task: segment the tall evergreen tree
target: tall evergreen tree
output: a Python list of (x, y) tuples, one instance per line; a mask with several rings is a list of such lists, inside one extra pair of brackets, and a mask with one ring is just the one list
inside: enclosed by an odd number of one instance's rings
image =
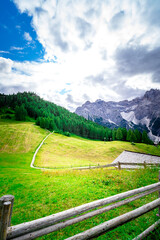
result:
[(123, 138), (123, 136), (121, 128), (118, 128), (116, 134), (116, 139), (118, 140), (122, 140)]
[(112, 139), (113, 141), (116, 140), (116, 129), (113, 129), (112, 132)]
[(132, 130), (130, 137), (130, 142), (136, 142), (137, 140), (135, 135), (133, 131)]
[(27, 112), (24, 106), (24, 105), (19, 106), (21, 107), (17, 106), (16, 105), (15, 112), (15, 116), (16, 120), (21, 121), (22, 121), (26, 120)]
[(122, 130), (123, 140), (124, 141), (126, 141), (127, 135), (127, 129), (125, 128), (120, 129)]
[(130, 128), (127, 133), (127, 137), (126, 140), (129, 141), (130, 141), (131, 137), (132, 131)]
[(45, 118), (41, 117), (40, 120), (40, 126), (41, 128), (45, 128)]
[(142, 134), (136, 129), (134, 132), (138, 143), (140, 143), (142, 138)]
[(149, 139), (146, 131), (143, 131), (142, 136), (142, 143), (144, 143), (149, 144), (150, 142), (150, 140)]

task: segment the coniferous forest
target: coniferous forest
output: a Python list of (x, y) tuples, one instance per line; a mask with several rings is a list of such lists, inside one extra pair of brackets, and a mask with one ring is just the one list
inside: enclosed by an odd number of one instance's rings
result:
[(112, 129), (104, 127), (86, 119), (74, 113), (72, 113), (66, 109), (48, 101), (46, 101), (41, 98), (34, 93), (28, 92), (24, 92), (10, 95), (0, 94), (0, 112), (1, 118), (10, 119), (14, 119), (18, 121), (22, 121), (34, 119), (37, 125), (38, 125), (42, 128), (61, 133), (69, 137), (71, 133), (83, 137), (91, 139), (106, 141), (112, 141), (116, 140), (143, 143), (152, 144), (152, 141), (148, 137), (146, 131), (141, 132), (137, 130), (122, 128), (118, 128)]

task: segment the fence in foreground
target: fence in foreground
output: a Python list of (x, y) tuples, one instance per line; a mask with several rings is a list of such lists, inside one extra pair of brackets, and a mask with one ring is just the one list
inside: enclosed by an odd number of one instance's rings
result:
[[(34, 239), (41, 236), (45, 235), (82, 221), (124, 205), (145, 196), (157, 191), (159, 192), (159, 198), (136, 209), (119, 216), (94, 227), (88, 230), (71, 237), (67, 238), (67, 240), (75, 240), (90, 239), (95, 238), (132, 220), (140, 216), (157, 208), (160, 215), (160, 182), (158, 182), (147, 186), (132, 190), (122, 193), (106, 198), (98, 200), (64, 211), (45, 217), (39, 219), (13, 226), (10, 226), (11, 222), (12, 211), (14, 199), (14, 196), (10, 195), (6, 195), (0, 198), (0, 240), (12, 239), (13, 240), (21, 240)], [(160, 223), (160, 219), (158, 221), (134, 239), (143, 239), (149, 232), (154, 230)], [(86, 212), (90, 210), (93, 211)], [(160, 174), (159, 179), (160, 181)]]

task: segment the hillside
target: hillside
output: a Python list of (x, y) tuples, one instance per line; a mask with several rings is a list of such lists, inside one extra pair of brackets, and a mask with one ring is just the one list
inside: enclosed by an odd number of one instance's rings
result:
[(14, 118), (19, 121), (24, 120), (28, 118), (28, 116), (33, 119), (36, 120), (36, 124), (43, 128), (45, 128), (52, 131), (53, 130), (64, 133), (68, 132), (73, 133), (80, 136), (96, 139), (104, 140), (104, 136), (111, 137), (112, 133), (110, 130), (90, 121), (86, 120), (86, 119), (68, 111), (68, 110), (48, 101), (42, 99), (34, 93), (29, 93), (25, 92), (11, 95), (0, 94), (0, 112), (1, 118), (7, 119)]
[(70, 133), (72, 133), (85, 138), (94, 139), (105, 141), (118, 140), (134, 142), (140, 142), (152, 144), (145, 131), (141, 134), (137, 129), (133, 132), (130, 128), (127, 132), (126, 128), (112, 129), (105, 127), (84, 118), (74, 113), (69, 112), (68, 110), (57, 105), (53, 103), (46, 101), (42, 99), (34, 93), (29, 93), (25, 92), (11, 95), (0, 94), (0, 117), (4, 119), (15, 119), (19, 121), (29, 120), (36, 121), (36, 124), (45, 129), (62, 133), (65, 135), (70, 136)]
[(104, 126), (113, 128), (124, 127), (128, 129), (137, 129), (141, 132), (145, 130), (147, 131), (150, 138), (155, 141), (160, 141), (160, 107), (159, 109), (160, 101), (160, 90), (151, 89), (151, 90), (146, 92), (141, 98), (137, 98), (130, 101), (126, 100), (118, 102), (106, 102), (102, 100), (98, 100), (92, 103), (88, 101), (80, 107), (77, 108), (75, 112), (79, 115), (91, 120)]
[(46, 135), (47, 135), (48, 131), (42, 129), (31, 122), (20, 122), (9, 120), (0, 120), (0, 140), (1, 138), (0, 145), (0, 161), (1, 167), (22, 168), (29, 168), (30, 164), (30, 160), (36, 148)]
[[(30, 122), (17, 122), (10, 120), (0, 120), (0, 135), (1, 139), (0, 156), (0, 179), (1, 185), (0, 192), (0, 196), (10, 194), (15, 196), (12, 218), (12, 225), (14, 225), (29, 221), (62, 211), (82, 204), (106, 197), (132, 189), (154, 183), (158, 181), (158, 171), (155, 169), (148, 170), (124, 171), (102, 169), (81, 171), (67, 170), (49, 170), (43, 171), (30, 168), (31, 160), (35, 150), (44, 137), (49, 133), (47, 131)], [(119, 208), (113, 211), (108, 212), (83, 222), (50, 234), (44, 237), (38, 239), (54, 239), (61, 240), (94, 226), (114, 217), (131, 210), (156, 198), (158, 194), (154, 193), (144, 199), (138, 200), (135, 202)], [(143, 216), (124, 226), (118, 228), (112, 232), (104, 235), (100, 237), (101, 240), (126, 239), (132, 239), (157, 220), (156, 214), (158, 209)], [(43, 148), (43, 153), (52, 155), (55, 147), (59, 148), (59, 141), (56, 146), (50, 143), (54, 140), (52, 138), (42, 147), (49, 147), (50, 153), (47, 148)], [(155, 149), (155, 153), (159, 152), (159, 148), (142, 144), (146, 147), (146, 151), (151, 151)], [(72, 147), (74, 147), (74, 138), (70, 143), (70, 139), (59, 134), (59, 137), (65, 138)], [(79, 139), (82, 143), (83, 140), (87, 142), (88, 154), (91, 140)], [(114, 144), (112, 147), (112, 153), (120, 150), (118, 146), (114, 150)], [(106, 158), (110, 155), (106, 152)], [(129, 142), (128, 145), (132, 146)], [(153, 239), (152, 237), (147, 239)], [(77, 138), (76, 136), (75, 143)]]
[(73, 136), (69, 137), (69, 138), (61, 134), (53, 133), (50, 137), (46, 139), (45, 144), (43, 144), (41, 148), (36, 157), (35, 166), (41, 167), (54, 168), (61, 168), (85, 166), (93, 165), (104, 165), (112, 162), (116, 158), (125, 150), (147, 153), (158, 155), (160, 155), (159, 150), (160, 149), (153, 146), (140, 143), (133, 145), (127, 142), (119, 141), (113, 141), (105, 142), (86, 139), (79, 137)]

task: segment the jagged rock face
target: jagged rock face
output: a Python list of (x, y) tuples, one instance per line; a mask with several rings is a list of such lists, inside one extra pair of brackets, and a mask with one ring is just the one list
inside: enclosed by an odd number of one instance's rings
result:
[(131, 128), (135, 129), (136, 128), (141, 131), (146, 130), (149, 136), (152, 140), (160, 140), (160, 90), (151, 89), (150, 91), (147, 91), (143, 97), (134, 99), (131, 101), (126, 100), (118, 102), (113, 102), (111, 101), (107, 102), (100, 100), (96, 100), (98, 101), (92, 103), (88, 101), (80, 107), (77, 108), (75, 112), (77, 114), (102, 125), (113, 128), (116, 127), (126, 127), (127, 129)]

